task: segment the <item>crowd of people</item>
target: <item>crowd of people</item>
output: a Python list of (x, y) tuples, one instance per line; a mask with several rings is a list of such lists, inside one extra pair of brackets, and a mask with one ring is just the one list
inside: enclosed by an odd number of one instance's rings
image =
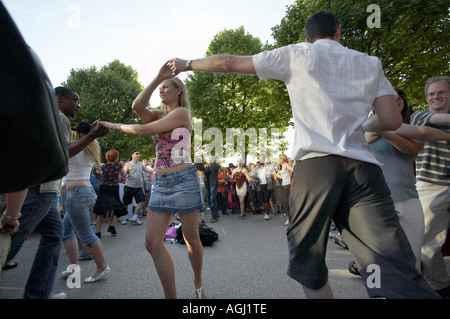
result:
[[(74, 117), (80, 108), (78, 92), (58, 86), (55, 91), (70, 157), (65, 187), (65, 213), (62, 221), (56, 206), (55, 195), (62, 191), (61, 180), (31, 187), (16, 200), (22, 205), (8, 204), (2, 220), (3, 231), (11, 234), (12, 246), (5, 265), (10, 264), (31, 232), (38, 231), (41, 239), (25, 289), (24, 298), (51, 298), (61, 242), (65, 245), (71, 264), (78, 265), (79, 241), (88, 250), (97, 266), (96, 271), (84, 281), (92, 284), (107, 275), (111, 270), (103, 254), (100, 228), (95, 232), (91, 226), (91, 212), (96, 215), (97, 225), (109, 214), (111, 221), (108, 231), (115, 235), (114, 223), (118, 220), (140, 226), (139, 214), (146, 213), (145, 246), (153, 260), (166, 298), (177, 298), (173, 260), (164, 243), (164, 236), (174, 214), (180, 219), (189, 259), (193, 272), (195, 298), (206, 298), (202, 280), (203, 250), (199, 235), (198, 222), (205, 219), (205, 202), (212, 213), (210, 222), (217, 222), (220, 214), (236, 213), (243, 220), (249, 208), (255, 214), (262, 213), (266, 221), (279, 211), (287, 215), (287, 236), (289, 256), (288, 275), (301, 284), (308, 298), (333, 298), (325, 258), (330, 226), (334, 224), (354, 257), (353, 267), (364, 279), (369, 277), (368, 265), (376, 264), (381, 270), (383, 286), (366, 287), (369, 297), (398, 298), (432, 298), (449, 297), (450, 282), (441, 251), (449, 224), (449, 203), (450, 77), (432, 77), (426, 84), (425, 94), (429, 110), (408, 114), (405, 92), (394, 89), (385, 76), (378, 58), (345, 48), (339, 42), (341, 26), (335, 14), (321, 10), (311, 16), (306, 23), (306, 42), (259, 53), (253, 56), (216, 55), (194, 60), (172, 59), (163, 65), (153, 80), (135, 99), (132, 108), (145, 124), (126, 124), (97, 121), (91, 125), (82, 122), (71, 130), (68, 117)], [(258, 75), (260, 79), (277, 79), (285, 82), (290, 96), (296, 131), (291, 163), (285, 154), (279, 154), (278, 163), (267, 163), (264, 156), (258, 162), (247, 166), (241, 157), (227, 167), (215, 163), (213, 157), (207, 158), (206, 165), (191, 160), (191, 117), (186, 87), (177, 74), (192, 70), (196, 71)], [(152, 169), (140, 161), (140, 150), (134, 150), (129, 161), (121, 165), (117, 163), (119, 154), (114, 150), (108, 150), (96, 197), (91, 178), (92, 166), (100, 164), (98, 139), (112, 130), (135, 136), (152, 136), (156, 146), (156, 157)], [(162, 109), (147, 109), (151, 96), (158, 87)], [(127, 210), (134, 200), (137, 205), (131, 213)], [(122, 197), (119, 183), (125, 178)], [(63, 273), (68, 277), (76, 270)]]
[[(205, 212), (210, 215), (213, 206), (217, 207), (217, 211), (224, 215), (237, 214), (242, 221), (248, 212), (258, 215), (263, 214), (265, 220), (270, 220), (270, 214), (275, 215), (281, 214), (288, 217), (289, 211), (289, 192), (292, 182), (292, 176), (294, 161), (289, 159), (285, 154), (280, 154), (278, 164), (265, 163), (264, 155), (255, 163), (244, 164), (241, 158), (236, 159), (236, 164), (230, 163), (226, 166), (220, 166), (217, 172), (212, 175), (211, 168), (213, 157), (208, 157), (209, 165), (198, 160), (194, 163), (200, 180), (202, 196), (205, 206), (201, 211), (201, 222), (205, 223)], [(121, 159), (119, 163), (119, 152), (115, 149), (111, 149), (105, 155), (106, 163), (97, 163), (92, 167), (90, 182), (96, 194), (97, 198), (91, 212), (91, 216), (96, 229), (96, 235), (101, 239), (101, 229), (105, 220), (110, 223), (106, 231), (113, 235), (117, 234), (114, 224), (118, 221), (123, 224), (142, 225), (140, 218), (147, 215), (148, 208), (155, 171), (155, 158), (140, 160), (140, 154), (138, 150), (134, 150), (131, 155), (131, 161)], [(128, 180), (136, 176), (135, 188), (133, 196), (130, 192)], [(135, 172), (126, 169), (135, 162), (138, 168)], [(214, 223), (218, 221), (219, 215), (213, 214), (218, 218), (211, 218), (209, 222)], [(266, 170), (261, 170), (266, 164), (268, 168), (266, 180)], [(288, 218), (283, 225), (288, 226)], [(78, 126), (88, 124), (79, 122)], [(65, 214), (65, 206), (62, 212), (63, 217)], [(212, 198), (216, 201), (211, 205)], [(128, 206), (133, 202), (130, 210)], [(265, 195), (267, 200), (263, 201)], [(254, 169), (259, 166), (259, 170)], [(213, 186), (218, 186), (216, 190)]]
[[(292, 182), (292, 176), (294, 161), (289, 159), (285, 154), (279, 154), (277, 163), (266, 163), (266, 156), (261, 156), (256, 163), (245, 164), (242, 158), (236, 158), (236, 164), (230, 163), (226, 166), (222, 166), (214, 162), (214, 156), (208, 156), (206, 167), (200, 159), (195, 163), (199, 176), (201, 176), (202, 192), (206, 204), (207, 210), (211, 212), (211, 217), (210, 222), (214, 223), (218, 221), (220, 217), (219, 211), (222, 215), (237, 214), (241, 220), (244, 220), (247, 213), (250, 212), (256, 215), (263, 214), (265, 220), (270, 220), (270, 214), (276, 215), (281, 214), (285, 216), (289, 216), (289, 193)], [(288, 226), (288, 218), (283, 225)], [(202, 222), (206, 222), (203, 216)]]

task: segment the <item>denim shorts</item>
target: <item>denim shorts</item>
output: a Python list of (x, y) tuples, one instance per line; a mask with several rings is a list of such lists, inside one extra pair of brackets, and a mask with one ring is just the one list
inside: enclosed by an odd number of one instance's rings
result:
[(63, 242), (76, 238), (75, 232), (79, 237), (84, 246), (90, 247), (96, 243), (99, 239), (95, 234), (91, 226), (90, 208), (92, 208), (95, 204), (96, 198), (94, 189), (91, 187), (77, 187), (66, 191), (66, 213), (63, 220), (64, 228), (64, 235)]
[(154, 183), (151, 194), (150, 201), (148, 206), (149, 210), (160, 212), (181, 213), (190, 213), (204, 208), (204, 204), (201, 191), (200, 182), (195, 166), (190, 167), (173, 173), (165, 174), (156, 174)]

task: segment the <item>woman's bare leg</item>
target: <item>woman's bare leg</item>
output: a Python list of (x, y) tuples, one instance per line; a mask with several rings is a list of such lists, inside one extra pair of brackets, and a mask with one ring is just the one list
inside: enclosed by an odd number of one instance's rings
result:
[[(193, 270), (194, 276), (194, 284), (196, 290), (202, 287), (202, 275), (203, 253), (203, 246), (200, 239), (199, 232), (199, 227), (198, 222), (199, 212), (195, 211), (194, 213), (188, 213), (180, 214), (183, 232), (183, 236), (187, 246), (188, 252), (188, 256)], [(205, 298), (204, 292), (202, 290), (202, 298)]]
[(171, 219), (172, 214), (149, 211), (146, 220), (146, 232), (145, 245), (148, 252), (150, 253), (155, 265), (159, 277), (163, 287), (166, 299), (177, 299), (176, 290), (174, 268), (172, 259), (164, 243), (164, 237)]

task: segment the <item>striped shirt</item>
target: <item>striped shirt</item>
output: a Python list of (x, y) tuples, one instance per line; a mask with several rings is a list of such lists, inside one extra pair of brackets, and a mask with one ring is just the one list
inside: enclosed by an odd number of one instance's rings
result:
[[(450, 148), (448, 142), (442, 141), (444, 142), (426, 142), (423, 149), (419, 153), (416, 160), (416, 174), (417, 180), (423, 181), (438, 185), (446, 186), (450, 186)], [(413, 125), (434, 127), (442, 130), (446, 132), (450, 132), (450, 125), (434, 125), (429, 123), (430, 119), (435, 113), (428, 111), (420, 111), (412, 113), (410, 123)]]

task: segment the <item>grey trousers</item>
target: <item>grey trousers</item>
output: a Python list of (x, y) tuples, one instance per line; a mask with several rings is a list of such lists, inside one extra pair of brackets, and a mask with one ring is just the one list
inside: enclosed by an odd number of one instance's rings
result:
[(402, 228), (381, 169), (376, 165), (339, 156), (331, 155), (295, 162), (293, 183), (290, 195), (290, 221), (287, 234), (289, 257), (288, 275), (309, 289), (320, 289), (328, 280), (328, 270), (325, 263), (326, 250), (331, 220), (335, 223), (358, 265), (361, 274), (365, 282), (369, 297), (404, 298), (439, 298), (415, 267), (415, 257), (407, 238)]

